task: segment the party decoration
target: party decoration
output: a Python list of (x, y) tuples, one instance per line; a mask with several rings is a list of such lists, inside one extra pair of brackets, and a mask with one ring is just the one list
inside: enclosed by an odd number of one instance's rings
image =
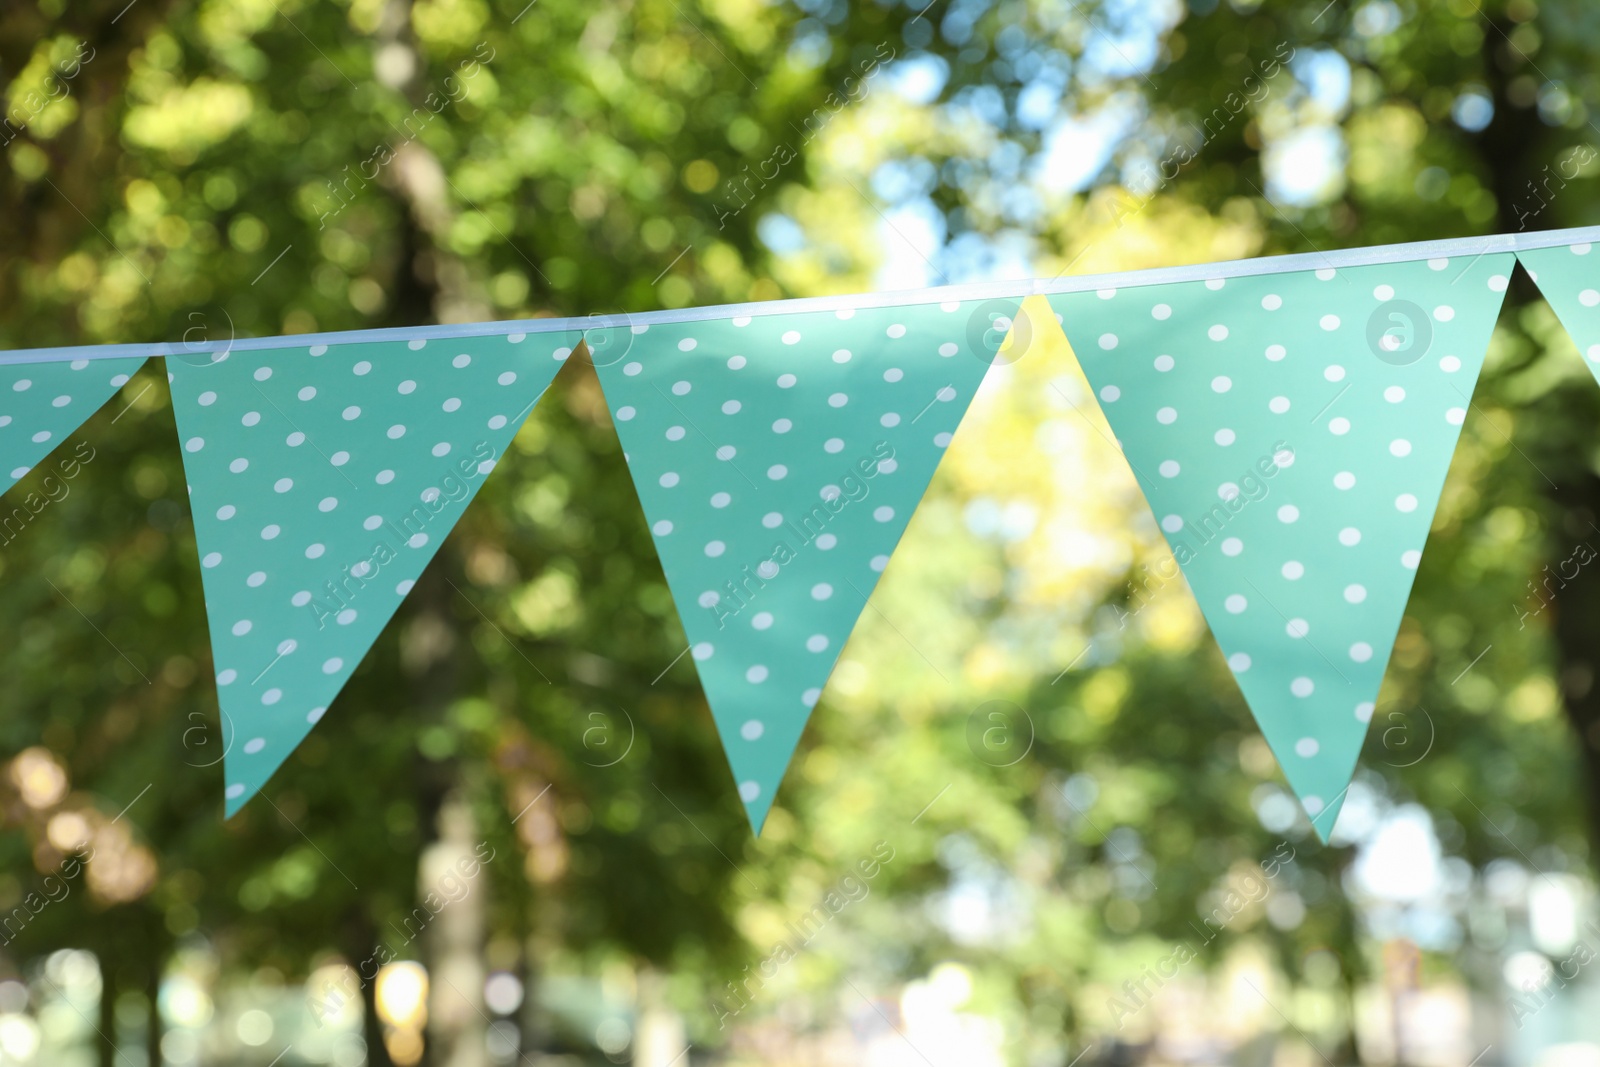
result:
[(1585, 364), (1596, 377), (1600, 379), (1600, 256), (1589, 242), (1578, 242), (1566, 245), (1521, 251), (1516, 256), (1532, 278), (1585, 359)]
[(1331, 832), (1378, 697), (1379, 688), (1512, 265), (1512, 255), (1499, 253), (1192, 281), (1057, 295), (1051, 299), (1102, 407), (1261, 729), (1321, 838)]
[(579, 338), (576, 331), (293, 346), (167, 358), (173, 402), (190, 492), (224, 728), (227, 812), (231, 815), (255, 794), (324, 713), (453, 527)]
[(1020, 301), (1012, 299), (727, 318), (595, 331), (590, 336), (601, 381), (708, 700), (750, 820), (758, 833), (813, 706), (998, 348)]
[(144, 361), (143, 357), (103, 360), (78, 359), (63, 361), (0, 364), (0, 493), (5, 492), (97, 410), (130, 379)]

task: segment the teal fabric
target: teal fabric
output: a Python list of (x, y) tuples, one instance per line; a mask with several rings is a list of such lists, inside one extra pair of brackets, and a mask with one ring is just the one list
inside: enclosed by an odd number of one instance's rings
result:
[(748, 317), (592, 331), (590, 338), (603, 387), (747, 815), (759, 833), (812, 708), (1002, 340), (1019, 300)]
[(1517, 253), (1517, 257), (1534, 281), (1578, 349), (1590, 371), (1600, 380), (1600, 255), (1587, 242)]
[(166, 359), (192, 508), (226, 743), (226, 807), (230, 816), (258, 791), (325, 712), (453, 527), (580, 337), (550, 333), (236, 351), (212, 363), (207, 355)]
[(87, 360), (0, 365), (0, 494), (8, 490), (121, 388), (145, 361), (143, 357), (121, 359)]
[(1331, 833), (1377, 700), (1380, 684), (1512, 266), (1510, 253), (1453, 261), (1433, 260), (1090, 292), (1051, 297), (1079, 361), (1258, 723), (1321, 838)]

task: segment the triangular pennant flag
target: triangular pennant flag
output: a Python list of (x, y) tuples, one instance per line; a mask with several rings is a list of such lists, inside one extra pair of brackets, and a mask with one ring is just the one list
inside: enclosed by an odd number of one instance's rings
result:
[(1051, 300), (1101, 405), (1256, 719), (1322, 839), (1328, 840), (1354, 768), (1513, 263), (1510, 253), (1162, 284), (1052, 296)]
[(1584, 358), (1589, 370), (1600, 380), (1600, 253), (1594, 252), (1590, 243), (1572, 244), (1518, 252), (1517, 257), (1531, 277)]
[(237, 812), (317, 723), (460, 517), (579, 338), (578, 333), (536, 333), (237, 350), (216, 359), (206, 354), (166, 359), (193, 513), (227, 748), (227, 813)]
[(999, 346), (1020, 301), (1006, 300), (739, 317), (599, 331), (593, 351), (603, 387), (747, 815), (758, 834), (813, 706)]
[(144, 357), (0, 364), (0, 494), (8, 490), (121, 388), (144, 362)]

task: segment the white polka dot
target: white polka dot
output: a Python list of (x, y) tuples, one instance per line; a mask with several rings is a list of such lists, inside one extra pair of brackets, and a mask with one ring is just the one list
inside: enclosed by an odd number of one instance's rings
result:
[(1453, 307), (1446, 305), (1440, 305), (1433, 310), (1434, 317), (1441, 322), (1447, 322), (1453, 320), (1455, 313)]
[(1151, 313), (1153, 318), (1157, 320), (1165, 320), (1169, 318), (1171, 314), (1171, 310), (1170, 306), (1164, 303), (1159, 303), (1153, 307)]
[(1389, 450), (1393, 456), (1400, 458), (1406, 457), (1411, 453), (1412, 449), (1410, 442), (1404, 439), (1396, 439), (1389, 444)]
[(464, 368), (471, 363), (471, 355), (463, 353), (454, 357), (451, 364), (458, 369)]
[(1349, 603), (1354, 604), (1362, 603), (1366, 599), (1367, 591), (1363, 585), (1359, 584), (1351, 584), (1346, 587), (1343, 592), (1344, 599)]
[(262, 366), (255, 370), (253, 376), (256, 381), (263, 381), (267, 380), (271, 377), (273, 372), (270, 367)]
[(1166, 478), (1175, 478), (1180, 472), (1180, 466), (1175, 460), (1166, 460), (1159, 465), (1158, 470), (1161, 475)]
[(276, 524), (269, 524), (262, 529), (260, 535), (263, 540), (273, 540), (280, 534), (281, 528)]
[(219, 686), (226, 686), (231, 684), (237, 679), (237, 672), (231, 668), (221, 671), (216, 677), (216, 681)]
[(1364, 723), (1369, 722), (1375, 710), (1375, 705), (1370, 702), (1364, 702), (1357, 705), (1355, 709), (1355, 717), (1360, 721)]
[(712, 558), (719, 557), (724, 554), (726, 547), (725, 543), (719, 540), (712, 540), (705, 545), (704, 551), (707, 556)]
[(674, 394), (680, 396), (687, 395), (692, 389), (692, 384), (686, 380), (681, 380), (674, 383), (671, 390)]
[(894, 516), (895, 512), (892, 507), (885, 505), (874, 509), (873, 514), (875, 521), (882, 523), (890, 521)]
[(304, 386), (298, 392), (298, 398), (302, 401), (308, 401), (314, 398), (317, 394), (317, 390), (312, 386)]
[(767, 630), (772, 626), (774, 619), (773, 615), (769, 612), (759, 612), (752, 618), (751, 623), (752, 627), (757, 630)]
[(1225, 538), (1221, 545), (1221, 550), (1224, 555), (1232, 557), (1237, 556), (1243, 551), (1243, 542), (1238, 538), (1235, 537)]
[(789, 330), (782, 335), (781, 339), (784, 344), (791, 345), (798, 343), (801, 339), (800, 332), (793, 330)]
[(1232, 387), (1232, 379), (1226, 376), (1217, 376), (1211, 380), (1211, 387), (1214, 392), (1219, 394), (1228, 392)]
[(1431, 270), (1437, 271), (1441, 271), (1447, 268), (1449, 263), (1449, 258), (1435, 258), (1427, 260), (1427, 264)]
[(816, 538), (814, 543), (819, 550), (827, 551), (835, 547), (837, 543), (837, 537), (831, 533), (823, 533)]
[(289, 447), (297, 447), (305, 442), (307, 436), (302, 432), (296, 431), (286, 437), (285, 442)]
[(398, 439), (406, 433), (406, 427), (402, 424), (394, 424), (386, 432), (389, 439)]
[(292, 489), (294, 483), (292, 479), (285, 477), (277, 480), (274, 484), (274, 490), (278, 493), (285, 493)]
[(1166, 532), (1173, 533), (1181, 531), (1184, 526), (1184, 522), (1182, 518), (1175, 514), (1169, 514), (1161, 519), (1161, 526)]
[(248, 459), (241, 457), (230, 462), (229, 468), (232, 473), (241, 473), (247, 469), (249, 465)]
[(770, 467), (767, 472), (768, 479), (776, 481), (784, 479), (788, 475), (788, 470), (786, 466), (782, 464), (777, 464)]
[(671, 533), (674, 529), (674, 525), (670, 520), (662, 519), (653, 524), (652, 531), (656, 536), (665, 536)]
[(1284, 396), (1278, 396), (1271, 399), (1268, 406), (1270, 411), (1277, 414), (1282, 414), (1288, 411), (1291, 405), (1289, 399)]
[(1280, 468), (1288, 468), (1293, 466), (1296, 458), (1294, 452), (1290, 449), (1287, 448), (1276, 451), (1273, 455), (1273, 461), (1276, 466)]
[(1104, 333), (1098, 339), (1098, 344), (1101, 349), (1106, 350), (1111, 350), (1116, 348), (1118, 343), (1118, 338), (1115, 334), (1109, 333)]
[(772, 423), (772, 432), (781, 434), (789, 432), (793, 425), (790, 419), (785, 418), (781, 418)]
[(1315, 739), (1308, 737), (1303, 737), (1296, 742), (1295, 747), (1295, 753), (1303, 758), (1310, 758), (1316, 755), (1319, 751), (1320, 745)]
[(671, 488), (679, 484), (680, 476), (675, 472), (670, 471), (661, 475), (658, 480), (659, 484), (665, 488)]
[(257, 588), (264, 584), (267, 579), (266, 573), (262, 571), (255, 571), (247, 577), (246, 584), (252, 588)]
[(1310, 696), (1314, 691), (1314, 684), (1310, 678), (1302, 676), (1292, 680), (1290, 687), (1291, 693), (1297, 697), (1304, 698)]
[(1333, 483), (1335, 487), (1341, 490), (1347, 490), (1353, 487), (1356, 483), (1356, 479), (1353, 473), (1348, 471), (1341, 471), (1334, 476)]
[(677, 343), (678, 350), (686, 352), (694, 350), (697, 346), (697, 339), (690, 337), (681, 340)]
[(1441, 358), (1439, 362), (1440, 369), (1448, 373), (1453, 373), (1459, 370), (1462, 364), (1458, 357), (1452, 355), (1448, 355)]
[(1447, 422), (1451, 425), (1459, 426), (1463, 424), (1465, 419), (1466, 413), (1465, 409), (1458, 407), (1453, 407), (1447, 410), (1445, 417)]
[(1215, 432), (1214, 437), (1215, 444), (1225, 447), (1230, 446), (1235, 442), (1236, 438), (1235, 432), (1228, 428), (1223, 428)]
[(873, 557), (869, 560), (869, 566), (873, 571), (881, 573), (887, 567), (889, 560), (889, 556), (880, 554)]
[[(959, 348), (954, 342), (947, 342), (940, 345), (938, 351), (941, 356), (946, 358), (955, 356), (959, 352)], [(836, 362), (844, 362), (838, 359), (839, 353), (835, 353), (835, 358)]]
[(833, 587), (827, 582), (815, 584), (811, 590), (811, 595), (813, 599), (820, 601), (824, 601), (830, 598), (833, 592)]
[(848, 396), (843, 392), (831, 394), (828, 399), (828, 403), (831, 407), (838, 408), (845, 406), (848, 402)]
[(1300, 579), (1304, 575), (1305, 569), (1303, 564), (1298, 561), (1291, 560), (1284, 563), (1281, 569), (1281, 573), (1285, 579), (1293, 581)]
[(1395, 501), (1395, 505), (1396, 509), (1404, 513), (1409, 513), (1415, 510), (1418, 504), (1417, 498), (1413, 494), (1407, 493), (1403, 493), (1398, 496)]
[(902, 419), (898, 414), (893, 412), (889, 412), (880, 417), (880, 424), (886, 428), (892, 428), (898, 425)]
[(1291, 503), (1278, 507), (1277, 516), (1281, 523), (1291, 524), (1297, 521), (1300, 515), (1299, 509)]
[(746, 671), (745, 676), (748, 682), (752, 684), (761, 684), (768, 678), (769, 674), (768, 668), (762, 665), (756, 665), (751, 667)]
[(1226, 339), (1229, 335), (1229, 330), (1225, 325), (1219, 324), (1215, 324), (1208, 328), (1207, 334), (1210, 339), (1219, 342)]
[(394, 480), (395, 472), (391, 469), (385, 469), (378, 472), (374, 479), (376, 483), (382, 485), (389, 484)]
[(1331, 280), (1336, 277), (1336, 270), (1332, 268), (1322, 268), (1315, 271), (1315, 276), (1318, 280), (1325, 281)]
[(1366, 663), (1372, 658), (1373, 652), (1371, 645), (1365, 642), (1357, 642), (1351, 645), (1348, 653), (1351, 660), (1358, 663)]
[(207, 568), (213, 568), (220, 564), (223, 558), (220, 553), (214, 551), (207, 554), (202, 560), (202, 565)]
[(1421, 553), (1416, 550), (1406, 550), (1401, 557), (1402, 566), (1407, 569), (1414, 570), (1418, 567), (1421, 557)]
[(740, 729), (741, 736), (748, 741), (754, 741), (759, 739), (764, 733), (764, 724), (758, 720), (751, 719), (743, 723)]
[(1266, 294), (1261, 301), (1261, 307), (1266, 310), (1272, 311), (1281, 308), (1282, 304), (1282, 300), (1280, 296), (1276, 294)]
[(1337, 315), (1327, 314), (1320, 318), (1319, 324), (1324, 331), (1333, 331), (1339, 328), (1340, 324), (1340, 319)]
[(1107, 385), (1101, 389), (1099, 395), (1102, 400), (1108, 402), (1115, 402), (1120, 398), (1121, 394), (1120, 388), (1114, 385)]
[(727, 363), (728, 368), (735, 371), (742, 369), (747, 363), (746, 357), (742, 355), (736, 355), (729, 358)]
[(742, 406), (741, 402), (737, 400), (728, 400), (722, 404), (721, 409), (724, 414), (732, 415), (737, 413), (741, 410)]
[[(269, 706), (276, 705), (281, 699), (283, 694), (281, 689), (276, 687), (267, 689), (261, 696), (261, 704)], [(259, 751), (260, 747), (264, 747), (264, 739), (261, 745), (258, 745), (256, 750)]]
[(1286, 357), (1286, 348), (1280, 344), (1274, 344), (1268, 346), (1265, 351), (1265, 355), (1268, 360), (1275, 362), (1280, 361)]
[(1240, 494), (1240, 488), (1236, 483), (1228, 482), (1224, 482), (1218, 487), (1217, 494), (1219, 498), (1225, 502), (1231, 501), (1237, 498)]
[(772, 512), (763, 516), (762, 522), (765, 527), (770, 529), (775, 528), (783, 523), (783, 518), (781, 514), (777, 512)]
[(232, 633), (236, 636), (243, 636), (249, 633), (253, 626), (251, 620), (240, 620), (232, 626)]
[(701, 607), (709, 609), (714, 607), (721, 599), (720, 594), (713, 590), (707, 590), (700, 595), (698, 602)]
[(1176, 363), (1171, 356), (1163, 354), (1157, 357), (1154, 361), (1154, 368), (1159, 372), (1167, 372), (1171, 370)]
[(948, 447), (952, 440), (952, 435), (948, 432), (940, 432), (935, 435), (933, 439), (935, 446), (942, 449)]
[(1246, 653), (1240, 652), (1230, 655), (1227, 659), (1228, 666), (1235, 673), (1243, 673), (1249, 670), (1252, 664), (1252, 658)]
[(683, 439), (686, 433), (684, 427), (680, 426), (671, 426), (665, 432), (665, 437), (670, 441), (677, 441)]
[(260, 413), (255, 411), (250, 411), (241, 417), (241, 424), (247, 427), (252, 427), (258, 424), (261, 418)]
[(1361, 539), (1361, 534), (1359, 529), (1352, 527), (1347, 527), (1340, 530), (1338, 537), (1341, 544), (1347, 547), (1351, 547), (1359, 543)]
[(711, 496), (710, 501), (712, 507), (717, 508), (724, 508), (728, 506), (731, 501), (731, 495), (726, 492), (717, 492)]
[(890, 368), (884, 372), (883, 377), (885, 381), (892, 383), (899, 382), (903, 377), (903, 371), (898, 368)]
[(722, 461), (730, 461), (737, 453), (735, 446), (729, 445), (723, 445), (718, 447), (715, 454), (718, 459)]
[(1285, 628), (1287, 634), (1290, 638), (1297, 639), (1303, 639), (1309, 632), (1309, 624), (1304, 618), (1293, 618), (1288, 621)]
[(406, 579), (397, 584), (394, 591), (400, 596), (404, 596), (408, 594), (414, 586), (414, 580)]
[(1175, 422), (1178, 416), (1176, 410), (1169, 406), (1160, 408), (1156, 414), (1156, 418), (1159, 423), (1166, 425)]
[(216, 516), (219, 520), (226, 521), (232, 518), (236, 513), (236, 508), (231, 505), (224, 505), (217, 510)]
[[(852, 357), (852, 353), (847, 349), (839, 349), (832, 353), (832, 361), (839, 364), (847, 363)], [(941, 349), (941, 355), (948, 355), (953, 353), (946, 353)]]
[(369, 531), (374, 530), (383, 524), (383, 520), (381, 516), (377, 515), (372, 515), (363, 521), (363, 528)]
[(1350, 421), (1346, 418), (1341, 416), (1329, 420), (1328, 431), (1336, 436), (1342, 436), (1348, 433), (1351, 427)]
[(1344, 367), (1337, 365), (1331, 365), (1324, 369), (1324, 378), (1330, 382), (1338, 382), (1344, 379), (1346, 373)]
[(1388, 403), (1400, 403), (1405, 399), (1406, 393), (1402, 387), (1398, 386), (1390, 386), (1385, 389), (1383, 396)]
[(786, 373), (779, 376), (775, 383), (780, 387), (785, 389), (790, 388), (796, 384), (797, 379), (795, 375), (791, 373)]
[(760, 784), (752, 780), (748, 780), (740, 783), (738, 788), (740, 797), (745, 803), (752, 803), (761, 796), (761, 789)]
[(1227, 611), (1232, 614), (1239, 614), (1245, 611), (1248, 605), (1248, 601), (1243, 595), (1237, 594), (1232, 594), (1225, 599), (1224, 606)]
[(1504, 275), (1497, 274), (1490, 277), (1487, 281), (1487, 285), (1490, 290), (1494, 292), (1505, 292), (1508, 286), (1508, 278)]
[(185, 450), (191, 453), (197, 452), (204, 447), (204, 439), (198, 436), (191, 438), (185, 442)]

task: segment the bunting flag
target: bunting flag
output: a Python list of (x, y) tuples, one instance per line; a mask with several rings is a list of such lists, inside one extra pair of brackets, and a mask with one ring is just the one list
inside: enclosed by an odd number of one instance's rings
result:
[(1591, 373), (1600, 379), (1600, 253), (1593, 253), (1591, 243), (1582, 242), (1518, 252), (1517, 257), (1557, 316), (1562, 325), (1581, 353)]
[(0, 364), (0, 494), (8, 490), (118, 391), (144, 363), (144, 357), (133, 358)]
[(621, 442), (747, 815), (758, 834), (812, 708), (999, 346), (1020, 299), (709, 319), (593, 331), (595, 360)]
[(1130, 465), (1263, 732), (1321, 839), (1328, 840), (1358, 755), (1512, 266), (1511, 253), (1491, 254), (1210, 279), (1055, 295), (1051, 301)]
[(453, 527), (581, 335), (575, 331), (283, 347), (166, 359), (188, 482), (224, 725), (227, 813), (231, 815), (256, 793), (325, 712)]

